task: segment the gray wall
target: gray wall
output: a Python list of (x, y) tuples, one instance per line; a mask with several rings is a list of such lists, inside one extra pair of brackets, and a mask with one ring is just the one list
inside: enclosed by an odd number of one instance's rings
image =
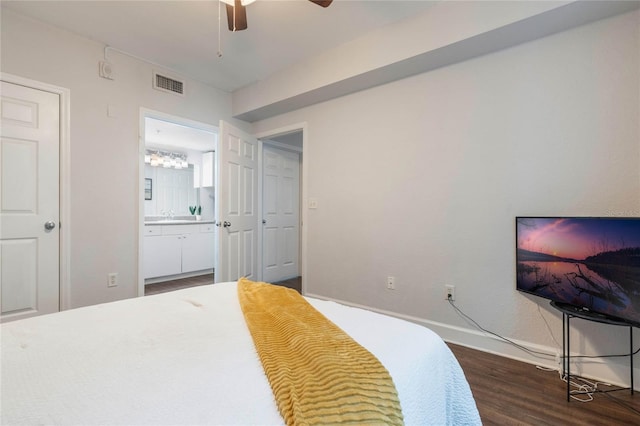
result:
[[(394, 313), (427, 324), (449, 340), (531, 361), (535, 359), (475, 330), (444, 301), (444, 285), (456, 285), (456, 303), (482, 325), (507, 337), (555, 353), (561, 341), (561, 317), (544, 301), (515, 291), (515, 215), (640, 216), (640, 66), (639, 14), (635, 11), (396, 82), (254, 123), (256, 133), (305, 122), (308, 130), (305, 148), (305, 195), (318, 201), (318, 209), (307, 209), (305, 223), (308, 234), (306, 288), (308, 293)], [(628, 350), (627, 330), (586, 323), (578, 326), (574, 348), (586, 354)], [(627, 360), (582, 365), (589, 373), (624, 383), (628, 382)], [(396, 291), (386, 290), (386, 276), (396, 276)]]

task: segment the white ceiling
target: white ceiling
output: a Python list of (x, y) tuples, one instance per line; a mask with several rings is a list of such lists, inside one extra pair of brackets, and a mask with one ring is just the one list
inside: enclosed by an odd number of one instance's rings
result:
[[(259, 0), (247, 7), (248, 30), (232, 33), (227, 29), (225, 7), (221, 6), (222, 18), (221, 38), (218, 37), (218, 0), (198, 0), (169, 1), (151, 0), (127, 1), (70, 1), (50, 0), (46, 1), (2, 0), (2, 7), (66, 29), (132, 55), (166, 67), (186, 77), (192, 78), (229, 92), (260, 80), (286, 67), (357, 38), (374, 29), (407, 18), (431, 6), (436, 2), (423, 0), (406, 1), (400, 0), (335, 0), (326, 10), (306, 0)], [(217, 55), (219, 40), (222, 47), (222, 58)]]
[(212, 132), (154, 118), (145, 117), (145, 144), (149, 147), (171, 149), (178, 147), (189, 150), (200, 151), (210, 151), (214, 149), (217, 139), (217, 135)]
[[(172, 150), (177, 149), (199, 151), (204, 152), (214, 150), (217, 139), (217, 134), (213, 132), (184, 125), (156, 118), (145, 117), (145, 145), (152, 148)], [(296, 131), (269, 138), (269, 140), (299, 148), (302, 148), (302, 132)]]

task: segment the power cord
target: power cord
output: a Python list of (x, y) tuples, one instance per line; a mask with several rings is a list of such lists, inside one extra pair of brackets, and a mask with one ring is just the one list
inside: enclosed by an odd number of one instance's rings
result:
[[(478, 323), (467, 315), (459, 308), (455, 304), (450, 295), (447, 300), (457, 313), (472, 324), (477, 328), (484, 332), (492, 335), (532, 355), (542, 355), (538, 358), (549, 357), (555, 359), (556, 355), (527, 348), (525, 346), (518, 344), (507, 338), (484, 328)], [(632, 353), (618, 354), (596, 355), (572, 355), (571, 358), (603, 358), (624, 357), (628, 357), (640, 353), (640, 347)], [(551, 332), (546, 319), (542, 317), (548, 328), (554, 342), (559, 346), (557, 341)], [(563, 356), (560, 356), (560, 360), (564, 361)]]
[(556, 350), (559, 352), (561, 346), (555, 337), (547, 320), (542, 313), (541, 309), (540, 311), (540, 306), (541, 305), (537, 304), (538, 313), (543, 320), (546, 326), (548, 332), (552, 339), (556, 345)]
[(608, 358), (623, 357), (627, 357), (635, 355), (639, 353), (640, 353), (640, 346), (638, 349), (631, 353), (627, 354), (619, 354), (597, 355), (572, 355), (572, 358)]
[(547, 360), (548, 359), (555, 360), (556, 356), (555, 354), (551, 354), (544, 352), (531, 349), (517, 343), (507, 338), (496, 333), (486, 329), (466, 314), (459, 308), (454, 303), (450, 295), (447, 299), (449, 303), (459, 315), (472, 324), (477, 328), (482, 331), (488, 334), (492, 335), (533, 356), (539, 358)]
[[(581, 402), (589, 402), (594, 399), (593, 394), (603, 394), (614, 402), (626, 409), (636, 414), (640, 415), (640, 410), (634, 407), (630, 404), (610, 394), (614, 392), (626, 390), (631, 390), (628, 387), (624, 388), (609, 389), (603, 390), (598, 387), (599, 385), (608, 386), (614, 386), (604, 382), (591, 382), (581, 377), (576, 378), (584, 382), (582, 384), (571, 381), (571, 385), (577, 388), (570, 392), (570, 397), (575, 400)], [(566, 376), (562, 376), (562, 380), (566, 383)], [(580, 395), (585, 395), (582, 397), (578, 396)]]
[[(587, 402), (592, 401), (594, 393), (602, 393), (620, 405), (639, 415), (640, 411), (608, 393), (623, 390), (627, 390), (630, 388), (621, 388), (606, 390), (598, 389), (598, 385), (611, 386), (613, 385), (603, 382), (591, 382), (581, 377), (577, 378), (585, 383), (579, 383), (572, 380), (570, 385), (576, 388), (578, 388), (570, 392), (570, 397), (575, 400), (581, 402)], [(451, 295), (449, 295), (447, 301), (461, 317), (485, 333), (492, 335), (537, 358), (546, 359), (555, 359), (557, 355), (534, 350), (514, 342), (507, 338), (489, 330), (483, 327), (457, 307), (453, 301)], [(620, 357), (632, 356), (640, 352), (640, 348), (631, 354), (609, 355), (596, 356), (594, 355), (572, 356), (572, 358), (597, 358)], [(540, 311), (540, 313), (554, 342), (559, 345), (552, 332), (548, 323)], [(546, 367), (536, 366), (536, 368), (546, 371), (557, 371), (554, 369)], [(558, 369), (562, 381), (567, 382), (567, 377)], [(564, 356), (560, 357), (564, 365)], [(587, 395), (582, 398), (576, 395)]]

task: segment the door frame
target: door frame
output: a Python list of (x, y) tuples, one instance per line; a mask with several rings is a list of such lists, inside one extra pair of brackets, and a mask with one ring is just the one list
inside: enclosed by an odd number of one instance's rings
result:
[[(285, 134), (299, 131), (302, 132), (302, 149), (300, 153), (302, 156), (302, 160), (300, 178), (300, 215), (299, 219), (300, 237), (299, 245), (300, 253), (300, 263), (301, 285), (302, 294), (306, 294), (307, 258), (307, 242), (308, 236), (306, 223), (307, 223), (308, 208), (304, 208), (308, 205), (307, 198), (308, 190), (307, 186), (308, 182), (308, 155), (305, 151), (308, 146), (308, 126), (306, 121), (276, 128), (270, 130), (259, 132), (253, 135), (261, 142), (260, 147), (260, 170), (258, 187), (262, 188), (263, 183), (262, 174), (262, 141), (267, 139)], [(260, 266), (260, 275), (262, 272), (263, 240), (260, 232), (259, 248)], [(263, 203), (263, 194), (261, 189), (259, 192), (259, 208), (262, 215)]]
[(59, 311), (70, 309), (70, 230), (71, 226), (70, 217), (70, 98), (70, 89), (34, 80), (0, 71), (0, 80), (38, 90), (52, 93), (59, 96), (59, 215), (60, 219), (59, 236)]
[[(147, 117), (170, 122), (188, 127), (214, 132), (219, 135), (220, 131), (218, 126), (147, 108), (140, 107), (139, 113), (138, 162), (138, 257), (137, 261), (138, 279), (138, 297), (144, 296), (145, 292), (143, 263), (144, 257), (144, 202), (145, 164), (144, 160), (145, 150), (145, 118)], [(213, 149), (217, 151), (217, 145)], [(217, 239), (217, 229), (216, 231), (216, 241)]]

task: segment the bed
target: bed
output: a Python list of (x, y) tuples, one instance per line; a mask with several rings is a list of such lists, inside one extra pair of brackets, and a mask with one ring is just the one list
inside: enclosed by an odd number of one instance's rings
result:
[[(118, 425), (284, 424), (238, 301), (237, 283), (229, 282), (196, 287), (157, 295), (103, 304), (2, 324), (1, 329), (1, 373), (0, 402), (2, 424)], [(441, 339), (427, 328), (395, 318), (329, 301), (304, 298), (315, 308), (375, 356), (393, 378), (406, 425), (480, 424), (480, 418), (468, 384), (456, 359)]]

